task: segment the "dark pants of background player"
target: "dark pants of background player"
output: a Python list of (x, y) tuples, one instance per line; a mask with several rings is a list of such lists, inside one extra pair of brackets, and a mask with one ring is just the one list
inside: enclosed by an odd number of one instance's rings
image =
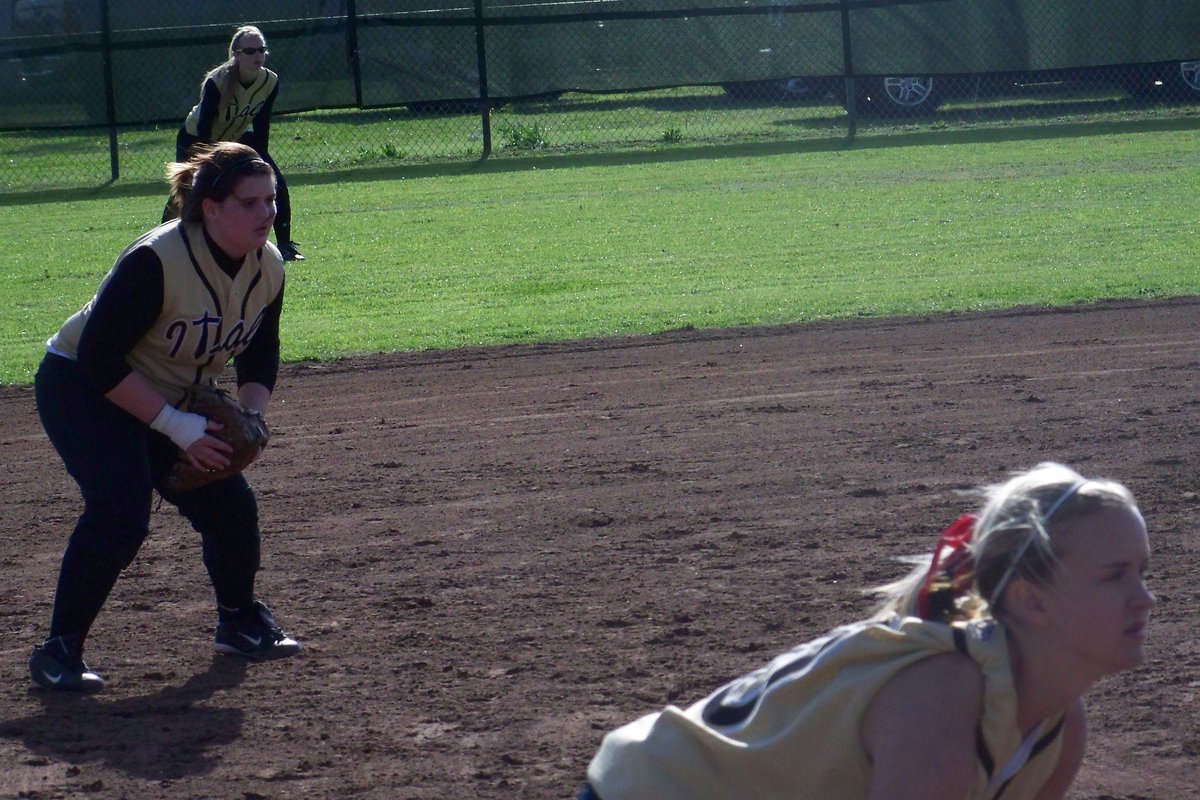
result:
[[(279, 168), (260, 141), (251, 131), (239, 138), (239, 143), (249, 146), (255, 150), (263, 160), (271, 166), (276, 178), (276, 203), (277, 213), (274, 222), (274, 231), (277, 244), (293, 241), (290, 230), (292, 213), (290, 203), (290, 196), (286, 182)], [(180, 128), (176, 140), (176, 161), (183, 162), (190, 156), (192, 147), (202, 140), (193, 136), (184, 128)], [(178, 214), (168, 205), (164, 208), (162, 223), (172, 219)]]
[(600, 800), (599, 796), (591, 786), (590, 784), (586, 784), (575, 800)]
[[(153, 492), (167, 475), (178, 451), (172, 442), (99, 394), (77, 364), (69, 359), (47, 353), (35, 377), (35, 395), (39, 416), (51, 441), (80, 489), (85, 507), (69, 539), (62, 561), (49, 637), (70, 636), (81, 645), (123, 568), (131, 564), (148, 534)], [(220, 605), (229, 609), (247, 609), (253, 604), (255, 574), (260, 562), (260, 536), (256, 498), (243, 476), (239, 474), (188, 493), (159, 492), (201, 533), (203, 559)]]

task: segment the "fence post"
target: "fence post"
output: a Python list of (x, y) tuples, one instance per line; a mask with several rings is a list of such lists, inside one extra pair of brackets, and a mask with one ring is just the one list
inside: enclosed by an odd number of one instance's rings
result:
[(356, 108), (361, 109), (363, 101), (362, 94), (361, 66), (359, 60), (359, 55), (357, 35), (357, 23), (356, 0), (348, 0), (347, 7), (347, 56), (350, 63), (354, 88)]
[(842, 34), (844, 83), (848, 124), (847, 138), (851, 143), (856, 136), (857, 118), (857, 94), (851, 44), (849, 5), (849, 0), (841, 0), (841, 18)]
[(119, 153), (116, 124), (115, 101), (109, 8), (108, 0), (100, 0), (102, 61), (106, 115), (109, 138), (110, 168), (111, 181), (116, 181), (119, 177)]
[(483, 143), (482, 158), (486, 159), (490, 156), (492, 148), (490, 121), (490, 106), (488, 88), (485, 39), (485, 27), (483, 21), (483, 0), (475, 0), (474, 4), (475, 14), (475, 26), (481, 124), (481, 132)]

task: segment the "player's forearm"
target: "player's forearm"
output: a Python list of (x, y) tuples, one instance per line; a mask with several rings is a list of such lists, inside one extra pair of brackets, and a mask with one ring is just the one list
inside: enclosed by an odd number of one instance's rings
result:
[[(193, 447), (202, 440), (213, 442), (206, 435), (209, 423), (203, 416), (178, 410), (170, 406), (162, 396), (158, 394), (140, 374), (132, 372), (104, 396), (113, 403), (169, 438), (187, 454), (187, 458), (198, 467), (219, 467), (228, 461), (219, 452), (215, 457), (206, 451), (192, 451)], [(201, 455), (207, 456), (207, 460), (199, 461)]]
[(116, 405), (143, 422), (150, 425), (166, 403), (165, 399), (137, 372), (130, 372), (127, 376), (108, 392), (104, 396)]
[(271, 396), (270, 390), (262, 384), (254, 382), (248, 382), (238, 387), (238, 399), (241, 405), (249, 409), (264, 412)]

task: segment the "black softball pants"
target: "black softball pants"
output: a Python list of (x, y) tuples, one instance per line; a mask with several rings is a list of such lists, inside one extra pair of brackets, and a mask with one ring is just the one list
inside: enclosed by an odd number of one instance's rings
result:
[(77, 636), (82, 643), (121, 571), (132, 562), (148, 534), (153, 493), (155, 489), (182, 514), (201, 535), (203, 560), (220, 605), (230, 609), (247, 608), (253, 603), (255, 578), (260, 562), (260, 536), (256, 496), (241, 473), (191, 492), (172, 493), (160, 487), (178, 453), (175, 444), (98, 394), (77, 364), (70, 359), (47, 353), (35, 377), (35, 396), (39, 416), (50, 440), (79, 487), (84, 507), (69, 538), (60, 571), (49, 638), (61, 635)]

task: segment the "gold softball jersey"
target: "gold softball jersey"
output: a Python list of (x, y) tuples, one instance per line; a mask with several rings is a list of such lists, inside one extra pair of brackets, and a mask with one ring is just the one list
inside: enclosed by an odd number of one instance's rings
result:
[[(233, 80), (234, 90), (227, 96), (222, 92), (221, 99), (208, 141), (237, 141), (249, 129), (254, 118), (270, 97), (278, 82), (278, 75), (265, 67), (260, 70), (258, 77), (250, 85), (244, 85), (237, 79)], [(183, 127), (191, 136), (203, 138), (199, 129), (202, 103), (197, 103), (189, 113)], [(214, 80), (211, 74), (205, 82)]]
[(1016, 723), (1016, 698), (1003, 628), (991, 621), (951, 625), (898, 617), (888, 622), (864, 622), (835, 629), (827, 635), (782, 654), (767, 665), (725, 686), (684, 711), (672, 705), (607, 734), (588, 769), (588, 781), (603, 800), (866, 800), (871, 770), (860, 736), (860, 722), (875, 693), (900, 670), (928, 656), (957, 650), (969, 654), (980, 666), (984, 679), (984, 701), (977, 742), (978, 766), (975, 787), (965, 800), (1025, 800), (1034, 796), (1055, 768), (1061, 747), (1061, 721), (1051, 721), (1024, 738)]
[[(157, 227), (130, 244), (117, 259), (116, 265), (137, 247), (148, 246), (157, 254), (163, 265), (164, 294), (161, 309), (155, 321), (126, 357), (127, 362), (174, 406), (182, 399), (184, 386), (215, 381), (229, 360), (247, 348), (261, 324), (268, 306), (275, 300), (283, 286), (284, 268), (280, 253), (269, 241), (261, 250), (248, 253), (236, 275), (231, 277), (217, 263), (208, 247), (202, 226), (172, 221)], [(115, 272), (115, 268), (103, 279), (93, 299), (67, 321), (48, 343), (49, 350), (76, 361), (80, 339), (92, 307)]]

